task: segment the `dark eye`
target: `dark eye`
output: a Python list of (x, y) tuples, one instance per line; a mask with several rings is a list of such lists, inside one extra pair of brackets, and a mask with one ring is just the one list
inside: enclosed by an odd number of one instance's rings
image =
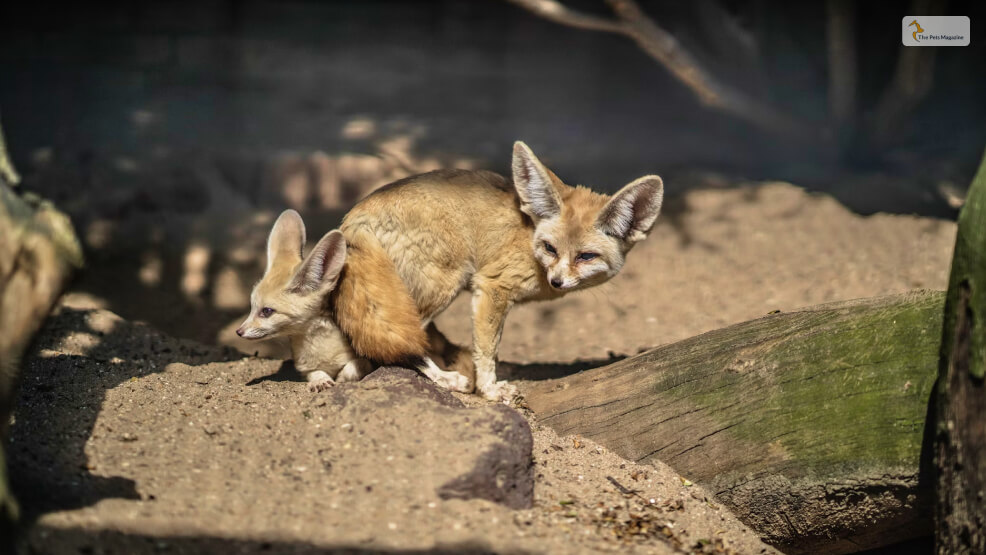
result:
[(265, 307), (260, 310), (259, 315), (262, 318), (269, 318), (276, 311), (272, 308), (268, 307)]
[(583, 252), (578, 254), (576, 258), (581, 261), (589, 261), (596, 258), (600, 255), (596, 253), (587, 252)]
[(544, 240), (543, 244), (544, 248), (551, 254), (553, 255), (557, 255), (557, 252), (555, 248), (550, 242)]

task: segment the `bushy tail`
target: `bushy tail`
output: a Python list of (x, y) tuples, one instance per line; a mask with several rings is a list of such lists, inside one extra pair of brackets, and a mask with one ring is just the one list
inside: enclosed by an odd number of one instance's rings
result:
[(347, 234), (347, 258), (345, 268), (334, 294), (334, 305), (336, 321), (341, 330), (348, 336), (355, 351), (361, 356), (383, 364), (416, 365), (426, 356), (429, 343), (417, 306), (397, 272), (395, 265), (372, 233), (358, 229)]

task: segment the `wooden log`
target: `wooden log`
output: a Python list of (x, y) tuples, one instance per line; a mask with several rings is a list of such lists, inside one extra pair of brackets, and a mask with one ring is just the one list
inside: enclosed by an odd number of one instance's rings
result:
[[(10, 539), (12, 526), (18, 515), (17, 505), (8, 489), (2, 445), (5, 438), (15, 396), (20, 358), (56, 301), (73, 270), (82, 264), (81, 248), (68, 218), (50, 204), (33, 195), (18, 195), (0, 179), (0, 538)], [(5, 547), (0, 541), (0, 551)]]
[(662, 461), (709, 491), (769, 542), (788, 552), (823, 551), (829, 553), (853, 552), (931, 533), (931, 487), (919, 475), (925, 419), (936, 375), (944, 294), (924, 291), (817, 306), (791, 313), (770, 315), (649, 351), (608, 366), (533, 385), (524, 391), (527, 403), (543, 422), (562, 434), (581, 434), (634, 461)]
[(935, 465), (937, 470), (936, 547), (938, 553), (986, 553), (986, 388), (983, 383), (986, 372), (986, 155), (982, 162), (959, 218), (957, 235), (945, 306), (936, 403)]

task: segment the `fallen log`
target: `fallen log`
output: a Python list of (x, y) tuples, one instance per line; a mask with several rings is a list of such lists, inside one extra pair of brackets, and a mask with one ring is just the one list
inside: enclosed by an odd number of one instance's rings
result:
[(938, 553), (986, 553), (986, 387), (983, 382), (986, 375), (986, 157), (984, 157), (959, 218), (957, 236), (945, 306), (936, 403), (935, 465), (937, 470), (936, 527), (936, 549)]
[(705, 488), (769, 543), (791, 553), (814, 551), (842, 554), (931, 534), (931, 483), (920, 471), (926, 412), (936, 378), (944, 296), (941, 292), (922, 292), (836, 303), (761, 318), (651, 350), (616, 363), (563, 378), (538, 383), (524, 390), (527, 403), (543, 422), (562, 434), (579, 434), (597, 441), (633, 461), (662, 461)]
[(82, 264), (81, 248), (68, 218), (50, 204), (33, 195), (18, 195), (0, 178), (0, 550), (4, 549), (3, 541), (9, 541), (13, 535), (10, 531), (18, 515), (17, 505), (8, 488), (3, 447), (15, 396), (20, 358), (56, 301), (73, 270)]

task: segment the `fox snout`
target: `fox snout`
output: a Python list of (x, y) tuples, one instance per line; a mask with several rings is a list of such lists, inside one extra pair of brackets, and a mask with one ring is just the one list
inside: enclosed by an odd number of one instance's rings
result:
[(267, 337), (273, 330), (250, 324), (250, 319), (246, 320), (240, 327), (236, 329), (236, 333), (239, 337), (250, 340), (257, 339), (261, 339)]
[(249, 328), (245, 325), (241, 325), (236, 331), (237, 336), (246, 339), (256, 339), (262, 336), (259, 334), (255, 333), (256, 328)]
[(580, 284), (582, 276), (579, 274), (578, 269), (568, 262), (567, 257), (564, 251), (558, 251), (561, 255), (556, 255), (542, 262), (543, 263), (547, 281), (551, 288), (557, 291), (568, 291), (574, 289)]
[(250, 340), (261, 339), (266, 337), (270, 334), (264, 330), (257, 328), (252, 328), (244, 330), (243, 328), (240, 328), (235, 331), (239, 337)]
[(578, 283), (578, 279), (568, 279), (558, 276), (554, 277), (549, 277), (549, 283), (552, 288), (559, 290), (566, 290), (574, 288)]

